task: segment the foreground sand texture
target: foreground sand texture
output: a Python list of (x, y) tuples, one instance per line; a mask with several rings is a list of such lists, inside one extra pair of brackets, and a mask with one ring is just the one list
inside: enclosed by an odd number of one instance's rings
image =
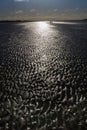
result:
[(87, 24), (71, 23), (55, 23), (51, 24), (48, 22), (31, 22), (29, 23), (1, 23), (0, 26), (0, 130), (87, 130), (87, 35)]

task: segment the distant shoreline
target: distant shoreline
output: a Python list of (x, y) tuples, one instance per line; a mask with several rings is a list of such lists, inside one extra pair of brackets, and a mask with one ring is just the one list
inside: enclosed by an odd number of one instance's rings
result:
[(87, 22), (87, 19), (84, 19), (80, 20), (0, 20), (0, 23), (5, 22), (3, 23), (10, 22), (33, 22), (46, 21), (53, 21), (66, 22)]

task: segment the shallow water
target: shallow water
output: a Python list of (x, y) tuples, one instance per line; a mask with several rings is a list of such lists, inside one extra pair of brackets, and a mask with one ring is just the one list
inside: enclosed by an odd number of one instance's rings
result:
[(87, 105), (86, 107), (87, 99), (87, 23), (61, 23), (53, 22), (55, 23), (45, 22), (28, 22), (18, 23), (0, 23), (0, 130), (40, 130), (38, 129), (45, 130), (66, 130), (83, 130), (87, 129)]

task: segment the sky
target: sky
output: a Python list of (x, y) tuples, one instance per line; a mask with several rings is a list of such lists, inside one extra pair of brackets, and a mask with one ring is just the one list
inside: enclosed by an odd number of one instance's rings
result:
[(0, 0), (0, 20), (35, 20), (33, 19), (38, 20), (46, 20), (44, 19), (48, 20), (52, 19), (65, 20), (70, 19), (68, 20), (77, 19), (83, 19), (87, 18), (87, 0)]

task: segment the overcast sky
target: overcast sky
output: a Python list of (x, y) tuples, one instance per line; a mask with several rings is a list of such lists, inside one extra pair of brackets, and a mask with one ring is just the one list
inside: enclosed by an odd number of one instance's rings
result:
[(87, 18), (87, 0), (0, 0), (0, 17), (1, 21), (3, 19), (37, 19), (44, 18), (42, 19), (46, 18), (49, 19), (47, 18), (60, 19), (82, 19)]

